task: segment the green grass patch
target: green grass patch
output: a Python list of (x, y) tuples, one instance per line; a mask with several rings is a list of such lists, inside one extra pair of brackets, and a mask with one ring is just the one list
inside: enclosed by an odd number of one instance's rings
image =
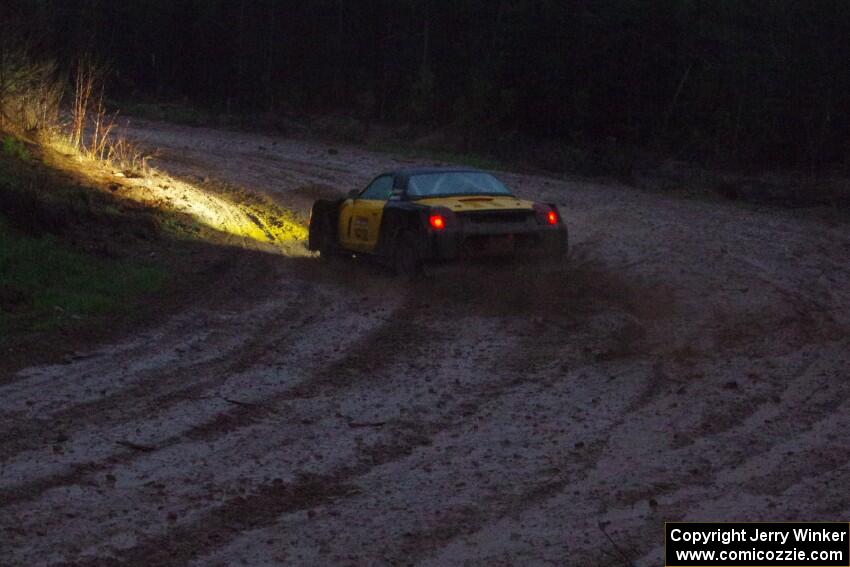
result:
[(0, 342), (12, 332), (40, 332), (77, 324), (86, 319), (130, 311), (134, 299), (142, 294), (160, 289), (166, 281), (166, 274), (161, 268), (142, 264), (135, 261), (97, 256), (71, 248), (53, 236), (47, 235), (36, 237), (22, 234), (9, 227), (5, 219), (0, 216)]
[(0, 150), (4, 156), (27, 161), (30, 159), (30, 154), (25, 145), (21, 141), (10, 135), (6, 135), (0, 139)]

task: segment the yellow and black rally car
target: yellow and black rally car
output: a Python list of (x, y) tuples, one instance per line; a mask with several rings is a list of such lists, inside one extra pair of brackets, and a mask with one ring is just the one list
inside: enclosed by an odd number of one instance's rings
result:
[(497, 255), (556, 257), (565, 254), (568, 244), (567, 229), (556, 205), (531, 202), (515, 197), (506, 186), (490, 173), (473, 169), (441, 168), (402, 169), (380, 175), (363, 190), (353, 190), (344, 199), (316, 201), (311, 210), (308, 247), (324, 257), (352, 253), (373, 255), (389, 263), (401, 274), (413, 277), (421, 272), (424, 263)]

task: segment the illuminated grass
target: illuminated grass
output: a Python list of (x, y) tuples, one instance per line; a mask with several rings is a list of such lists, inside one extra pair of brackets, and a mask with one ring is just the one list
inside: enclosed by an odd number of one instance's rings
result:
[(306, 240), (308, 231), (306, 226), (296, 218), (294, 214), (271, 203), (259, 201), (246, 204), (232, 201), (227, 195), (208, 191), (182, 180), (173, 178), (161, 172), (148, 168), (139, 176), (128, 178), (107, 160), (100, 160), (78, 152), (60, 137), (43, 142), (48, 151), (45, 156), (46, 163), (55, 168), (75, 173), (91, 185), (116, 184), (124, 188), (115, 197), (139, 203), (159, 210), (187, 215), (197, 223), (218, 232), (240, 237), (276, 246), (281, 254), (298, 255), (302, 253), (295, 244)]
[[(148, 167), (142, 152), (122, 138), (108, 139), (107, 151), (98, 154), (85, 151), (70, 142), (67, 134), (57, 130), (41, 132), (38, 140), (41, 149), (38, 159), (50, 168), (69, 173), (87, 187), (109, 187), (114, 199), (134, 202), (166, 213), (166, 218), (173, 213), (191, 220), (188, 224), (206, 227), (212, 231), (190, 230), (178, 230), (180, 237), (201, 238), (213, 234), (225, 234), (262, 243), (265, 250), (291, 256), (308, 255), (305, 245), (308, 229), (294, 213), (279, 206), (267, 199), (256, 195), (242, 196), (206, 189)], [(21, 142), (12, 136), (0, 137), (0, 157), (16, 158), (29, 162), (29, 155)], [(124, 156), (117, 161), (109, 156)], [(112, 151), (120, 147), (120, 152)]]
[[(93, 85), (77, 84), (85, 90), (77, 95), (85, 100), (75, 100), (81, 108), (71, 126), (58, 124), (40, 131), (37, 136), (38, 160), (51, 168), (69, 173), (87, 187), (109, 189), (114, 199), (130, 201), (167, 213), (191, 218), (191, 222), (213, 230), (209, 231), (182, 231), (182, 235), (198, 238), (216, 234), (225, 234), (262, 243), (262, 249), (282, 254), (299, 256), (308, 254), (303, 244), (307, 237), (307, 229), (294, 213), (278, 206), (270, 200), (253, 195), (248, 199), (226, 192), (212, 191), (148, 167), (149, 155), (134, 143), (116, 134), (114, 117), (106, 114), (101, 101), (96, 103), (91, 116), (87, 114), (85, 101)], [(29, 152), (20, 140), (11, 135), (0, 136), (0, 157), (16, 158), (20, 161), (30, 161)], [(94, 81), (96, 77), (87, 75), (89, 81)]]

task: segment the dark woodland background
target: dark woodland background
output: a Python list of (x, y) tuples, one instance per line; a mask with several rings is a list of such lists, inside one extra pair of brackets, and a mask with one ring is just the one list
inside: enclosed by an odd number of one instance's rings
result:
[(3, 0), (0, 9), (0, 46), (25, 40), (39, 56), (55, 58), (63, 69), (82, 53), (91, 53), (111, 68), (110, 96), (117, 100), (178, 101), (215, 112), (344, 115), (371, 122), (453, 129), (485, 138), (558, 141), (569, 145), (604, 144), (668, 151), (689, 159), (787, 167), (850, 167), (850, 2), (840, 0), (600, 0), (592, 2), (545, 0), (506, 1), (462, 0), (240, 0)]

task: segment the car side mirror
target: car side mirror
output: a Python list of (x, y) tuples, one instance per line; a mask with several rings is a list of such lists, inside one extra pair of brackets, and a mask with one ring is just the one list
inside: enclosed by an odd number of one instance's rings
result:
[(349, 199), (356, 199), (359, 195), (360, 191), (356, 189), (354, 189), (349, 191), (347, 195)]

